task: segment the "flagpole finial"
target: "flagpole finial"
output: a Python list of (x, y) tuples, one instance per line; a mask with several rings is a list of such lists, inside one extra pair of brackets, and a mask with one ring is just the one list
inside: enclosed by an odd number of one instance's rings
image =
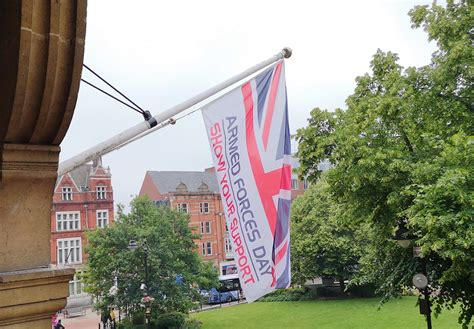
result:
[(288, 47), (286, 47), (282, 49), (281, 53), (282, 53), (284, 58), (287, 58), (291, 57), (292, 53), (292, 49)]

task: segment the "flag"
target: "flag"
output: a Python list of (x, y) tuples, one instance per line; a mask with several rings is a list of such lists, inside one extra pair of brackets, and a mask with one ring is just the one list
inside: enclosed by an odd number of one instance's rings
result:
[(213, 159), (229, 234), (241, 285), (248, 302), (252, 302), (277, 288), (287, 288), (290, 284), (290, 253), (289, 222), (291, 195), (291, 149), (284, 68), (284, 60), (278, 62), (252, 79), (204, 107), (202, 111)]

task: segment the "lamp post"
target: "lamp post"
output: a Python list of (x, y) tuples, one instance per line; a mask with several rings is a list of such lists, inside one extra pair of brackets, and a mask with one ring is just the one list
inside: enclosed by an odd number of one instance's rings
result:
[[(141, 300), (145, 307), (145, 313), (147, 328), (151, 328), (151, 321), (150, 323), (151, 315), (151, 304), (155, 298), (148, 296), (149, 281), (148, 283), (148, 257), (149, 247), (145, 238), (141, 244), (141, 247), (144, 253), (145, 277), (145, 282), (141, 284), (140, 289), (143, 290), (144, 297)], [(129, 250), (133, 251), (140, 247), (136, 240), (130, 240), (128, 247)]]
[[(430, 290), (428, 286), (428, 281), (426, 267), (426, 260), (421, 256), (421, 247), (413, 247), (413, 256), (420, 259), (422, 269), (422, 273), (415, 274), (412, 279), (412, 282), (417, 289), (423, 294), (424, 298), (419, 300), (420, 310), (420, 314), (426, 315), (427, 327), (428, 329), (432, 329), (431, 317), (430, 296)], [(408, 229), (406, 227), (406, 218), (399, 223), (394, 239), (402, 248), (407, 249), (411, 244), (414, 239), (409, 233)]]

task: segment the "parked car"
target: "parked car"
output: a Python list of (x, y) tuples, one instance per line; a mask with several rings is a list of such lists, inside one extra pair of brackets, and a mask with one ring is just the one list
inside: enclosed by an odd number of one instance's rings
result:
[(208, 303), (211, 304), (226, 302), (231, 302), (237, 300), (239, 298), (237, 289), (233, 291), (219, 292), (217, 289), (213, 288), (209, 291)]

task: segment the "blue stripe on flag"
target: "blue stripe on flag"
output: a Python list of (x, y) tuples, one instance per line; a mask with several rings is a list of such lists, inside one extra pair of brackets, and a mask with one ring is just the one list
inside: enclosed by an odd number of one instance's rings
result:
[(275, 288), (279, 289), (283, 289), (288, 287), (290, 282), (290, 269), (289, 265), (290, 259), (290, 248), (288, 248), (286, 256), (286, 263), (287, 265), (285, 269), (281, 275), (277, 278), (277, 282)]
[(257, 111), (258, 109), (258, 122), (260, 126), (263, 114), (263, 109), (268, 92), (271, 82), (271, 78), (275, 67), (271, 67), (273, 68), (268, 69), (257, 76), (256, 77), (256, 82), (258, 102)]
[[(288, 116), (288, 111), (287, 100), (285, 97), (285, 112), (284, 117), (282, 121), (282, 125), (280, 130), (280, 134), (276, 156), (276, 160), (283, 158), (284, 155), (291, 155), (291, 138), (289, 129)], [(285, 95), (286, 97), (286, 93), (285, 91)]]
[(275, 240), (274, 245), (279, 246), (284, 240), (288, 234), (289, 230), (289, 216), (291, 204), (291, 201), (279, 198), (278, 202), (277, 219), (275, 236), (274, 238)]

